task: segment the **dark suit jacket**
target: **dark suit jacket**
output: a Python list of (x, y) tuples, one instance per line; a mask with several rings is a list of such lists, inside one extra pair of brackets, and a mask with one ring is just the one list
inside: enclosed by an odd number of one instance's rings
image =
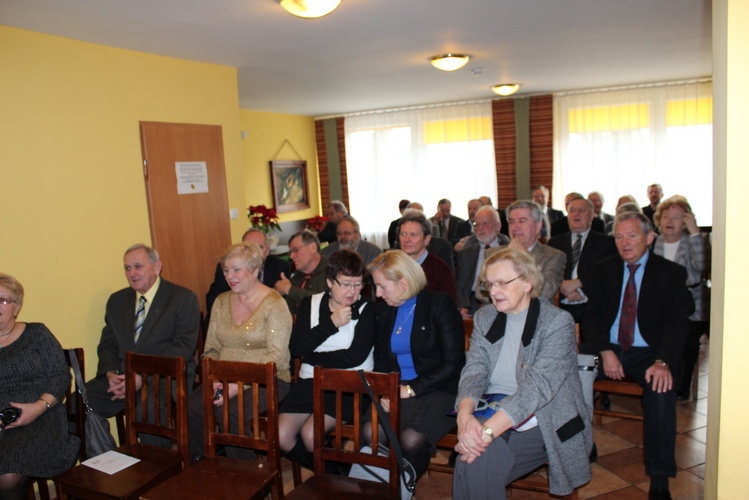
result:
[(388, 238), (389, 248), (393, 249), (398, 248), (399, 239), (398, 236), (398, 232), (401, 218), (399, 218), (392, 221), (388, 229)]
[[(564, 234), (570, 232), (568, 221), (568, 218), (565, 216), (551, 223), (551, 237), (553, 237)], [(595, 216), (592, 220), (591, 228), (593, 232), (605, 233), (605, 223), (600, 219)]]
[(332, 243), (337, 241), (337, 225), (331, 222), (327, 222), (323, 230), (318, 233), (318, 238), (321, 243), (325, 242)]
[[(644, 273), (637, 305), (637, 322), (643, 338), (654, 352), (656, 357), (675, 367), (680, 366), (687, 323), (689, 303), (689, 295), (686, 285), (686, 271), (684, 267), (669, 261), (651, 252)], [(594, 353), (611, 349), (610, 330), (617, 316), (621, 299), (624, 273), (624, 264), (618, 254), (600, 262), (595, 268), (590, 289), (588, 306), (583, 323), (583, 330), (586, 342)]]
[(563, 212), (559, 210), (554, 209), (548, 206), (547, 210), (549, 221), (552, 224), (558, 220), (563, 218), (565, 217)]
[(111, 295), (106, 305), (105, 322), (97, 352), (99, 358), (97, 376), (105, 375), (107, 371), (119, 371), (124, 374), (126, 352), (171, 357), (182, 357), (186, 359), (188, 380), (192, 380), (195, 369), (194, 354), (198, 338), (200, 325), (200, 314), (197, 296), (190, 290), (162, 279), (160, 285), (146, 316), (137, 346), (134, 341), (134, 328), (136, 292), (131, 288), (125, 288)]
[(460, 239), (464, 237), (469, 236), (473, 233), (473, 223), (469, 220), (462, 220), (457, 226), (454, 238), (453, 244), (457, 243)]
[[(597, 263), (606, 258), (616, 255), (617, 251), (614, 238), (591, 230), (586, 239), (579, 258), (577, 274), (582, 284), (583, 291), (587, 295), (589, 291), (589, 285), (592, 281), (594, 276), (594, 269)], [(572, 245), (570, 233), (554, 236), (547, 244), (565, 253), (567, 258), (564, 274), (564, 280), (572, 279)], [(560, 304), (561, 308), (571, 312), (576, 322), (580, 322), (587, 305), (587, 304), (572, 305)]]
[[(288, 279), (290, 276), (290, 263), (272, 255), (269, 255), (264, 264), (262, 281), (268, 287), (273, 288), (275, 283), (280, 279), (280, 274), (283, 272)], [(219, 262), (216, 267), (214, 279), (206, 295), (206, 304), (205, 327), (206, 331), (209, 324), (212, 306), (217, 297), (222, 293), (231, 290), (224, 276)]]
[(454, 277), (455, 271), (455, 254), (454, 245), (444, 239), (433, 236), (432, 237), (426, 249), (432, 254), (441, 259), (447, 264)]
[[(448, 295), (455, 303), (456, 297), (456, 292), (454, 275), (447, 264), (441, 259), (430, 252), (424, 261), (421, 266), (426, 276), (427, 282), (426, 287), (428, 290), (442, 292)], [(452, 307), (455, 308), (454, 302)]]
[[(464, 327), (460, 314), (448, 296), (441, 293), (424, 290), (417, 295), (411, 338), (411, 353), (418, 377), (409, 384), (418, 396), (438, 390), (456, 393), (461, 371), (465, 363)], [(380, 372), (401, 371), (396, 358), (391, 351), (391, 337), (395, 324), (397, 309), (381, 301), (378, 305), (377, 340), (375, 348), (375, 371)]]
[[(447, 230), (447, 234), (440, 234), (439, 236), (443, 239), (450, 241), (453, 245), (461, 238), (459, 237), (456, 238), (456, 234), (458, 227), (460, 223), (465, 221), (461, 218), (451, 215), (449, 221)], [(429, 218), (440, 230), (442, 233), (442, 226), (433, 218)]]

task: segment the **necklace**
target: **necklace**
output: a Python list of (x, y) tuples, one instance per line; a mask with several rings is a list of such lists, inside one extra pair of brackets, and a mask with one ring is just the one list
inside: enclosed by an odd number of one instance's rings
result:
[[(4, 338), (10, 336), (14, 331), (16, 326), (15, 322), (13, 326), (11, 329), (11, 330), (6, 333), (0, 334), (0, 338)], [(4, 345), (0, 344), (0, 349), (4, 348), (3, 347), (3, 346)]]
[(415, 309), (416, 304), (414, 304), (411, 309), (409, 313), (403, 321), (402, 321), (400, 326), (396, 329), (395, 334), (398, 335), (402, 332), (403, 327), (406, 324), (413, 313)]

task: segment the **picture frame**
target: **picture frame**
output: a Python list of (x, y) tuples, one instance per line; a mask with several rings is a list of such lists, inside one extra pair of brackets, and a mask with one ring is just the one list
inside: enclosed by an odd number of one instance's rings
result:
[(288, 160), (274, 160), (270, 162), (272, 187), (276, 213), (282, 213), (306, 209), (310, 208), (309, 197), (309, 186), (307, 168), (307, 162), (303, 160), (290, 161)]

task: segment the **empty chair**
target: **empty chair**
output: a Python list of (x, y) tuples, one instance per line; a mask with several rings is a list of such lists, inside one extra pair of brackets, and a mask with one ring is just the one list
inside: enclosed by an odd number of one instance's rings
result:
[[(187, 408), (185, 368), (185, 360), (179, 357), (175, 358), (141, 355), (128, 352), (126, 356), (126, 400), (127, 442), (115, 451), (138, 458), (139, 462), (112, 475), (81, 465), (54, 477), (58, 499), (66, 499), (70, 496), (83, 499), (96, 498), (133, 499), (162, 481), (178, 473), (188, 461), (187, 432)], [(139, 443), (138, 434), (146, 434), (162, 438), (173, 445), (168, 448)], [(136, 387), (136, 379), (141, 380), (143, 391)]]
[[(271, 493), (274, 500), (283, 498), (283, 487), (280, 469), (280, 449), (278, 445), (278, 413), (276, 368), (274, 363), (263, 364), (215, 360), (205, 357), (202, 361), (204, 425), (204, 441), (206, 456), (178, 474), (141, 495), (141, 499), (165, 500), (170, 499), (250, 499), (263, 498)], [(261, 451), (268, 458), (264, 460), (253, 460), (216, 456), (216, 445), (243, 447)], [(253, 390), (239, 391), (229, 404), (214, 405), (214, 385), (221, 382), (225, 395), (230, 384), (236, 384)], [(248, 396), (252, 398), (252, 415), (245, 415), (245, 400)], [(234, 422), (231, 416), (230, 405), (236, 405), (237, 417)], [(261, 398), (265, 399), (268, 406), (260, 404)], [(262, 406), (267, 406), (264, 414), (259, 411)]]
[[(361, 427), (368, 400), (367, 393), (359, 374), (355, 371), (314, 367), (314, 475), (289, 493), (285, 498), (305, 500), (315, 498), (324, 498), (328, 500), (339, 498), (351, 499), (356, 498), (399, 498), (400, 492), (399, 468), (395, 454), (391, 448), (389, 456), (380, 456), (372, 453), (361, 452)], [(340, 419), (336, 419), (336, 427), (332, 439), (327, 440), (324, 424), (325, 394), (327, 390), (335, 393), (337, 409), (340, 409), (344, 393), (352, 394), (354, 399), (353, 443), (346, 446), (343, 429), (345, 424)], [(370, 385), (374, 395), (378, 400), (383, 397), (390, 398), (389, 422), (396, 434), (399, 434), (400, 400), (399, 374), (395, 372), (389, 374), (366, 372), (365, 376)], [(349, 464), (358, 463), (390, 470), (388, 484), (336, 475), (326, 474), (326, 461), (344, 462)], [(379, 429), (377, 412), (372, 411), (373, 442), (378, 442)]]

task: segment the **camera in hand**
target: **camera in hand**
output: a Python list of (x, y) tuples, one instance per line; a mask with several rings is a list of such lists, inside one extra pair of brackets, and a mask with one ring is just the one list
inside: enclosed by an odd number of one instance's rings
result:
[(4, 426), (8, 425), (14, 422), (19, 418), (21, 414), (21, 410), (14, 407), (10, 407), (0, 411), (0, 423)]

